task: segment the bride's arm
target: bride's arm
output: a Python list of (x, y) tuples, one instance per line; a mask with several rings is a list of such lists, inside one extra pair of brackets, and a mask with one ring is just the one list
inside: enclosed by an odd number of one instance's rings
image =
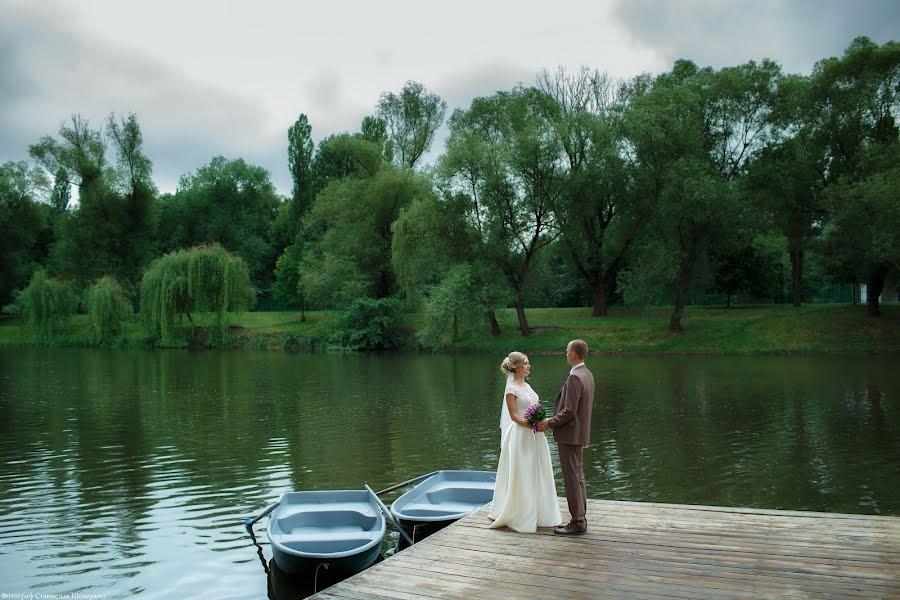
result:
[(516, 414), (516, 396), (508, 392), (505, 397), (508, 412), (512, 420), (516, 423), (521, 426), (530, 428), (532, 426), (527, 421)]

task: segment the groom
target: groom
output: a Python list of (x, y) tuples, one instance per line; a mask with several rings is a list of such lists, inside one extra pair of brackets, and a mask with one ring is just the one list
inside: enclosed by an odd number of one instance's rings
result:
[(557, 443), (571, 520), (567, 525), (555, 528), (554, 533), (564, 535), (574, 535), (583, 534), (587, 532), (586, 509), (586, 494), (585, 479), (582, 466), (582, 454), (583, 446), (589, 443), (592, 407), (594, 392), (594, 376), (585, 365), (584, 360), (588, 353), (588, 346), (583, 340), (573, 340), (567, 345), (566, 357), (571, 369), (557, 398), (553, 417), (542, 421), (537, 425), (540, 432), (550, 428)]

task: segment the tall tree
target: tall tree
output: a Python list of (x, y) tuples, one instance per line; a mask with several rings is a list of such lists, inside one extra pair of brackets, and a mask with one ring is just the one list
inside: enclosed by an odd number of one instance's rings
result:
[(470, 200), (469, 214), (479, 233), (483, 254), (506, 279), (514, 295), (519, 328), (522, 335), (530, 335), (524, 303), (527, 286), (539, 253), (559, 236), (553, 213), (566, 184), (566, 166), (561, 144), (554, 130), (552, 102), (547, 95), (534, 88), (517, 87), (510, 92), (499, 92), (492, 97), (475, 99), (467, 111), (456, 111), (451, 118), (447, 151), (441, 162), (441, 169), (455, 192), (465, 194)]
[[(879, 46), (866, 37), (854, 39), (841, 58), (830, 58), (817, 62), (811, 77), (810, 126), (809, 145), (822, 151), (823, 161), (821, 176), (834, 218), (839, 219), (830, 232), (832, 239), (853, 240), (851, 247), (831, 246), (835, 250), (857, 258), (855, 269), (860, 271), (870, 290), (880, 291), (891, 268), (892, 256), (873, 249), (868, 252), (854, 250), (863, 239), (876, 240), (886, 239), (876, 229), (893, 227), (890, 201), (885, 202), (885, 185), (893, 182), (898, 140), (897, 116), (900, 112), (900, 43), (892, 41)], [(868, 293), (868, 314), (875, 316), (880, 314), (878, 294)], [(864, 230), (871, 227), (876, 230), (858, 237), (850, 233), (857, 228)], [(842, 206), (841, 200), (847, 200), (848, 206)], [(842, 231), (849, 235), (837, 235)]]
[(417, 173), (386, 166), (370, 178), (348, 178), (332, 183), (319, 194), (310, 212), (304, 219), (304, 250), (300, 270), (300, 284), (313, 301), (325, 306), (340, 307), (361, 296), (368, 296), (379, 299), (393, 295), (397, 290), (397, 282), (391, 259), (394, 223), (402, 210), (416, 199), (433, 193), (429, 181)]
[(417, 303), (421, 301), (424, 308), (425, 322), (419, 340), (423, 346), (436, 349), (457, 341), (462, 332), (475, 330), (487, 315), (492, 334), (501, 334), (494, 311), (507, 303), (509, 294), (502, 280), (497, 278), (490, 264), (482, 254), (482, 239), (475, 222), (470, 219), (470, 199), (466, 194), (448, 192), (440, 195), (425, 195), (418, 198), (407, 208), (403, 210), (393, 227), (392, 261), (401, 287), (408, 299)]
[(435, 94), (430, 92), (420, 83), (409, 81), (398, 95), (391, 92), (383, 93), (378, 104), (377, 115), (386, 125), (394, 157), (400, 166), (413, 168), (431, 145), (437, 130), (443, 122), (446, 112), (446, 103)]
[(814, 158), (798, 138), (791, 137), (771, 145), (763, 150), (750, 165), (746, 182), (749, 191), (767, 223), (786, 238), (791, 268), (793, 306), (800, 306), (802, 302), (803, 276), (805, 256), (808, 250), (821, 231), (821, 225), (824, 217), (821, 196), (821, 184)]
[(288, 163), (292, 178), (291, 216), (297, 221), (297, 227), (299, 227), (299, 220), (307, 210), (312, 200), (310, 196), (312, 189), (311, 180), (312, 174), (311, 170), (314, 146), (311, 137), (311, 128), (305, 114), (301, 114), (288, 131)]
[(154, 205), (157, 190), (152, 178), (152, 162), (143, 152), (143, 136), (136, 117), (134, 113), (121, 117), (111, 114), (107, 120), (106, 134), (116, 153), (117, 187), (124, 203), (123, 210), (124, 228), (127, 233), (119, 241), (121, 252), (130, 258), (130, 264), (124, 265), (124, 281), (132, 286), (136, 286), (144, 268), (156, 254), (156, 229)]
[(235, 253), (247, 263), (253, 284), (262, 290), (267, 290), (271, 284), (277, 255), (269, 240), (269, 229), (278, 211), (280, 200), (272, 185), (269, 173), (264, 168), (246, 163), (243, 159), (231, 160), (218, 156), (192, 174), (182, 176), (175, 196), (162, 204), (160, 213), (160, 232), (166, 232), (161, 244), (164, 251), (218, 242), (227, 250)]
[(50, 198), (50, 204), (56, 214), (60, 214), (66, 211), (71, 201), (71, 184), (67, 175), (65, 169), (59, 168), (54, 175), (53, 186)]
[(24, 162), (8, 162), (0, 165), (0, 308), (8, 304), (12, 298), (14, 290), (24, 287), (40, 264), (46, 258), (45, 251), (40, 245), (43, 232), (47, 229), (50, 220), (46, 204), (42, 204), (49, 187), (48, 181), (42, 170)]
[(552, 76), (547, 70), (539, 76), (538, 87), (555, 101), (553, 121), (568, 162), (570, 180), (565, 193), (554, 210), (563, 241), (578, 272), (594, 291), (593, 316), (607, 316), (608, 302), (617, 277), (623, 266), (627, 250), (638, 234), (643, 223), (634, 191), (633, 170), (625, 151), (626, 140), (621, 122), (622, 104), (608, 75), (585, 68), (573, 75), (561, 68)]
[(65, 173), (71, 184), (81, 187), (87, 187), (101, 176), (106, 165), (105, 153), (106, 149), (101, 130), (92, 129), (88, 121), (76, 113), (71, 118), (71, 125), (61, 125), (58, 133), (60, 140), (46, 135), (37, 143), (29, 147), (29, 154), (42, 164), (48, 172), (56, 174)]
[[(156, 191), (150, 178), (151, 163), (143, 153), (140, 129), (134, 114), (118, 121), (113, 114), (108, 118), (106, 135), (100, 130), (91, 129), (87, 121), (75, 114), (70, 126), (64, 125), (59, 129), (59, 139), (46, 136), (28, 150), (51, 173), (56, 174), (57, 186), (67, 186), (66, 180), (80, 188), (77, 209), (61, 213), (58, 223), (58, 234), (50, 254), (50, 267), (56, 273), (73, 280), (80, 287), (104, 275), (112, 275), (130, 291), (135, 289), (144, 266), (152, 258), (153, 222), (152, 204)], [(106, 162), (107, 141), (111, 142), (116, 152), (115, 169)]]
[(649, 88), (641, 78), (633, 82), (629, 94), (633, 96), (626, 120), (638, 170), (637, 183), (641, 194), (650, 201), (654, 212), (653, 227), (654, 243), (644, 247), (655, 249), (643, 255), (646, 260), (667, 262), (669, 267), (647, 268), (643, 265), (633, 266), (624, 278), (631, 290), (645, 288), (635, 282), (650, 273), (668, 273), (660, 283), (675, 285), (675, 298), (669, 329), (677, 333), (683, 330), (681, 323), (688, 294), (694, 282), (698, 264), (718, 245), (737, 245), (749, 243), (753, 232), (747, 228), (747, 204), (736, 183), (736, 177), (742, 174), (753, 150), (762, 146), (770, 108), (767, 98), (773, 89), (777, 69), (769, 64), (757, 69), (752, 62), (745, 69), (716, 71), (700, 69), (691, 61), (677, 61), (672, 71), (659, 76)]

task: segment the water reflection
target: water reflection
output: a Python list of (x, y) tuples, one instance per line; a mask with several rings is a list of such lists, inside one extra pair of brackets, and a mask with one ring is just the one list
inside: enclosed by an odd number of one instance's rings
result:
[[(360, 488), (365, 481), (377, 489), (437, 469), (494, 469), (497, 463), (499, 410), (503, 383), (495, 356), (313, 356), (278, 353), (109, 352), (94, 350), (0, 349), (0, 576), (8, 592), (97, 593), (108, 596), (251, 598), (262, 596), (262, 567), (271, 557), (263, 532), (258, 531), (261, 556), (240, 523), (289, 489)], [(894, 367), (897, 357), (633, 358), (594, 358), (597, 391), (591, 444), (584, 453), (589, 496), (598, 498), (886, 514), (900, 514), (900, 379)], [(533, 356), (532, 385), (550, 404), (568, 368), (561, 357)], [(394, 534), (383, 547), (389, 554), (397, 540)]]

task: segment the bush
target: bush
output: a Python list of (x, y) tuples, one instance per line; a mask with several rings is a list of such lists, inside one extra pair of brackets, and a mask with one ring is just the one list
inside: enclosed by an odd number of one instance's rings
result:
[(123, 322), (127, 321), (133, 313), (131, 304), (124, 291), (114, 277), (106, 276), (96, 281), (88, 290), (85, 295), (87, 311), (89, 315), (93, 334), (97, 340), (110, 340), (121, 334)]
[(144, 274), (141, 284), (141, 317), (145, 330), (151, 338), (167, 343), (174, 340), (176, 321), (182, 314), (190, 317), (191, 312), (206, 311), (214, 313), (219, 334), (224, 336), (225, 314), (229, 311), (241, 311), (250, 307), (255, 299), (255, 292), (251, 285), (247, 265), (240, 257), (232, 255), (218, 244), (171, 252), (155, 260)]
[(28, 286), (20, 297), (23, 318), (26, 326), (37, 333), (40, 338), (48, 338), (61, 332), (68, 324), (72, 315), (76, 313), (79, 305), (78, 297), (71, 285), (67, 282), (47, 277), (46, 273), (42, 270), (38, 270), (33, 275)]
[(336, 318), (336, 327), (330, 339), (332, 343), (349, 349), (366, 351), (395, 349), (403, 346), (406, 341), (406, 333), (403, 328), (399, 301), (394, 298), (375, 299), (365, 297), (354, 300), (348, 309)]

